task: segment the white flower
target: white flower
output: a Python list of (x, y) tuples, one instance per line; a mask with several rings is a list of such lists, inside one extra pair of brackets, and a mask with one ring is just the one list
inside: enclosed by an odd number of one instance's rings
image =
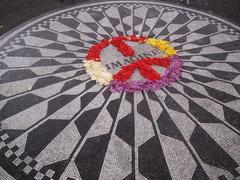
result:
[(100, 62), (99, 62), (92, 60), (88, 60), (86, 61), (82, 61), (84, 62), (84, 66), (86, 69), (87, 74), (91, 77), (92, 80), (97, 80), (95, 81), (101, 85), (109, 85), (109, 84), (112, 79), (112, 74), (108, 72), (105, 66)]

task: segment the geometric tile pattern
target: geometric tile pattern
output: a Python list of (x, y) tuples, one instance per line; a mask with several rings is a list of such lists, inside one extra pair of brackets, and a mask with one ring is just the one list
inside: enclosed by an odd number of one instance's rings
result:
[[(180, 179), (208, 179), (231, 180), (240, 178), (240, 50), (239, 27), (215, 17), (199, 12), (163, 3), (139, 2), (116, 2), (110, 2), (82, 5), (48, 14), (21, 27), (19, 32), (13, 32), (1, 38), (0, 49), (0, 179), (63, 179), (84, 179), (88, 180), (101, 179)], [(84, 69), (82, 62), (89, 47), (104, 38), (110, 38), (114, 36), (136, 34), (168, 40), (177, 50), (184, 61), (181, 79), (170, 86), (155, 92), (143, 92), (131, 94), (121, 93), (111, 93), (105, 88), (90, 80)], [(113, 59), (110, 65), (118, 67), (123, 65)], [(111, 54), (113, 50), (109, 49), (106, 54)]]

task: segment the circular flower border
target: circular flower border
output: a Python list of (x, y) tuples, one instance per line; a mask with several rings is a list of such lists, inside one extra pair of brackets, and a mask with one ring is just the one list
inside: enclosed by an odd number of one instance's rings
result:
[[(155, 90), (160, 89), (165, 86), (169, 86), (172, 82), (178, 80), (181, 74), (182, 63), (182, 59), (176, 55), (176, 50), (172, 47), (168, 41), (157, 39), (138, 36), (132, 35), (134, 36), (122, 36), (114, 37), (110, 39), (104, 39), (99, 43), (95, 45), (90, 48), (87, 55), (86, 60), (83, 61), (87, 73), (91, 78), (101, 85), (109, 86), (110, 92), (122, 92), (120, 91), (131, 92)], [(116, 74), (112, 75), (101, 61), (100, 57), (101, 51), (105, 48), (110, 45), (114, 46), (115, 48), (125, 56), (134, 56), (135, 52), (131, 46), (129, 46), (125, 43), (126, 41), (139, 42), (137, 43), (147, 44), (162, 51), (165, 55), (161, 58), (145, 58), (136, 60), (132, 63), (128, 65), (123, 66)], [(147, 79), (145, 80), (129, 80), (132, 74), (137, 68), (141, 75)], [(156, 65), (165, 67), (166, 69), (162, 76), (151, 67), (151, 65)]]

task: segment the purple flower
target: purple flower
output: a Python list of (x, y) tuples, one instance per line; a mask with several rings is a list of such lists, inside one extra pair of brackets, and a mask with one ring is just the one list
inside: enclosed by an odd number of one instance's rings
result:
[(173, 81), (179, 80), (181, 73), (182, 66), (183, 62), (181, 58), (180, 60), (180, 57), (175, 55), (171, 57), (171, 61), (170, 65), (166, 70), (160, 80), (152, 80), (154, 81), (148, 80), (135, 80), (123, 82), (115, 80), (112, 80), (110, 83), (109, 88), (111, 92), (119, 92), (124, 91), (128, 93), (131, 93), (140, 91), (144, 90), (145, 91), (154, 90), (158, 90), (165, 86), (170, 86)]

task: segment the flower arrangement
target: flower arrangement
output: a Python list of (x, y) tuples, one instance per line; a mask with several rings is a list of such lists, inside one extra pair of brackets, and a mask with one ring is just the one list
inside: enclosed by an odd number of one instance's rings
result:
[[(101, 85), (109, 86), (110, 91), (115, 92), (125, 91), (126, 92), (134, 92), (144, 90), (157, 90), (169, 85), (174, 81), (179, 79), (181, 73), (182, 61), (176, 54), (176, 50), (170, 45), (168, 41), (158, 40), (160, 39), (149, 38), (138, 36), (122, 36), (114, 37), (111, 39), (104, 39), (99, 43), (91, 47), (88, 52), (86, 59), (84, 62), (84, 66), (88, 75), (94, 80)], [(101, 51), (105, 48), (110, 45), (114, 46), (120, 52), (125, 56), (134, 56), (135, 52), (133, 48), (125, 43), (126, 41), (139, 42), (137, 43), (147, 44), (162, 51), (165, 55), (161, 58), (157, 57), (138, 59), (130, 64), (122, 67), (116, 74), (112, 75), (102, 63), (100, 57)], [(140, 73), (146, 80), (130, 80), (131, 77), (135, 70), (138, 70)], [(152, 65), (160, 66), (166, 68), (165, 72), (162, 76), (152, 68)]]
[(91, 61), (84, 61), (84, 66), (86, 69), (87, 74), (89, 74), (92, 80), (96, 80), (100, 85), (109, 85), (109, 83), (112, 79), (112, 74), (108, 72), (106, 68), (101, 62)]

